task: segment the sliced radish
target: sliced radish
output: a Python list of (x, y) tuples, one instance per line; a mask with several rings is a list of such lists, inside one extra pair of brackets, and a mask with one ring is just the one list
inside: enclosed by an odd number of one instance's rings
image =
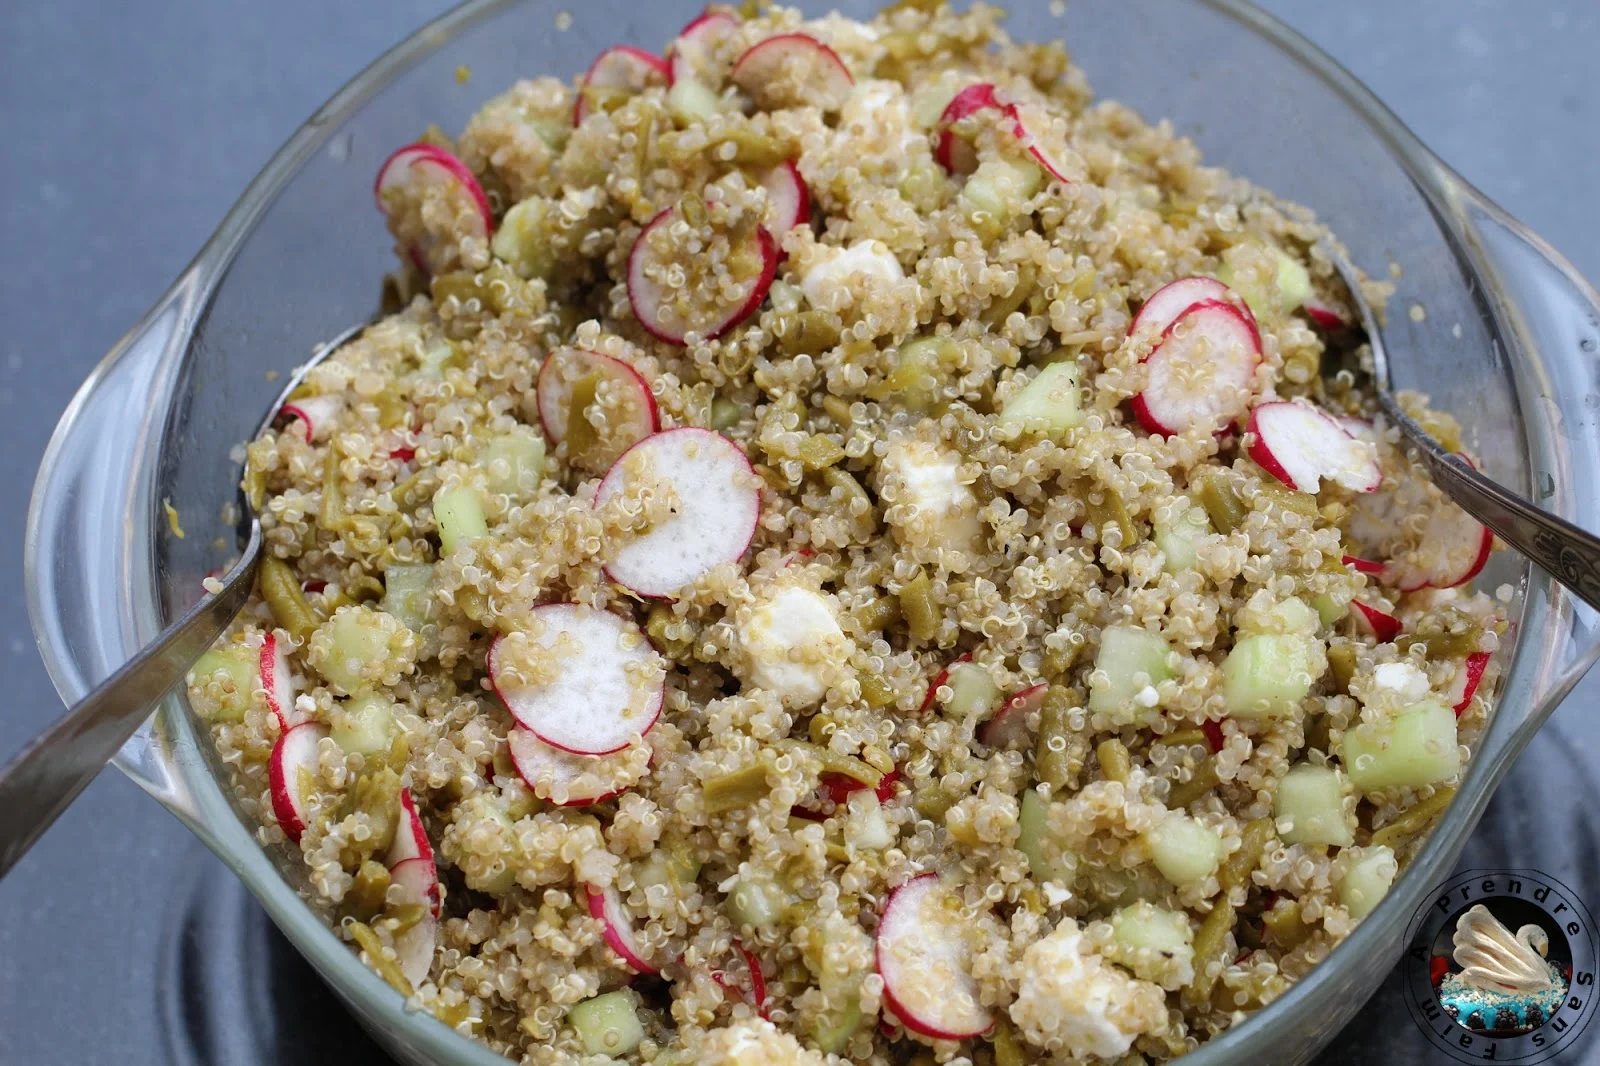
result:
[[(456, 188), (473, 200), (481, 226), (475, 235), (486, 238), (493, 232), (493, 214), (487, 195), (471, 170), (456, 156), (434, 145), (419, 143), (403, 147), (391, 155), (380, 168), (373, 188), (380, 212), (389, 215), (397, 200), (402, 200), (408, 191), (430, 185)], [(410, 248), (412, 256), (423, 271), (431, 272), (436, 262), (431, 239)]]
[(767, 225), (775, 237), (780, 237), (796, 226), (808, 223), (811, 217), (811, 197), (808, 187), (794, 162), (786, 161), (768, 170), (759, 181), (768, 193)]
[(291, 841), (298, 843), (309, 822), (310, 796), (318, 766), (320, 741), (329, 735), (325, 726), (313, 723), (302, 723), (285, 732), (276, 743), (269, 759), (269, 785), (273, 810), (281, 828)]
[(1351, 600), (1351, 606), (1358, 620), (1364, 624), (1363, 628), (1374, 636), (1381, 643), (1392, 642), (1400, 632), (1402, 627), (1399, 619), (1379, 609), (1356, 600)]
[(1331, 417), (1309, 404), (1290, 401), (1275, 401), (1259, 405), (1251, 412), (1248, 429), (1255, 436), (1247, 452), (1261, 467), (1293, 490), (1316, 495), (1323, 477), (1351, 491), (1373, 492), (1383, 481), (1374, 446), (1352, 436)]
[(1186, 312), (1197, 304), (1208, 301), (1230, 302), (1233, 292), (1224, 283), (1211, 277), (1189, 276), (1169, 283), (1158, 290), (1145, 301), (1129, 328), (1130, 333), (1146, 330), (1162, 335)]
[(1331, 416), (1346, 432), (1356, 439), (1375, 444), (1379, 443), (1379, 437), (1376, 427), (1370, 422), (1364, 419), (1341, 415)]
[(1309, 299), (1303, 303), (1302, 308), (1311, 322), (1326, 332), (1336, 332), (1349, 328), (1350, 324), (1339, 310), (1332, 306), (1313, 299)]
[(406, 861), (420, 858), (432, 866), (435, 862), (434, 853), (423, 822), (410, 791), (400, 793), (401, 822), (386, 859), (387, 864), (392, 868)]
[(304, 398), (287, 403), (280, 409), (279, 418), (287, 422), (287, 428), (296, 432), (308, 443), (325, 439), (332, 430), (338, 415), (343, 410), (343, 399), (336, 395), (325, 395)]
[(1384, 567), (1383, 563), (1346, 554), (1342, 556), (1342, 563), (1349, 568), (1361, 573), (1372, 574), (1381, 573)]
[(394, 947), (401, 972), (414, 988), (424, 984), (430, 972), (437, 944), (438, 932), (438, 920), (431, 916), (424, 916), (421, 920), (395, 938)]
[(608, 886), (603, 889), (585, 885), (589, 913), (602, 922), (604, 938), (613, 951), (631, 968), (640, 973), (656, 974), (660, 969), (643, 957), (629, 914), (615, 888)]
[(979, 1002), (979, 988), (971, 973), (971, 953), (965, 924), (952, 894), (932, 872), (911, 879), (894, 890), (887, 902), (876, 934), (876, 968), (883, 979), (885, 1003), (906, 1028), (929, 1038), (959, 1040), (973, 1038), (986, 1032), (995, 1024), (993, 1014)]
[(1261, 357), (1260, 337), (1254, 325), (1235, 305), (1219, 300), (1206, 300), (1188, 308), (1165, 331), (1160, 342), (1146, 360), (1147, 379), (1144, 391), (1134, 398), (1131, 409), (1147, 431), (1169, 437), (1197, 427), (1210, 431), (1223, 427), (1245, 411), (1248, 405), (1255, 368)]
[(1220, 752), (1224, 745), (1225, 741), (1221, 722), (1216, 720), (1208, 720), (1201, 724), (1201, 730), (1205, 737), (1208, 746), (1213, 753)]
[(286, 733), (301, 722), (302, 717), (295, 706), (295, 687), (284, 644), (275, 632), (269, 632), (264, 638), (259, 651), (259, 674), (268, 707), (277, 718), (282, 732)]
[(1027, 723), (1028, 713), (1039, 710), (1048, 689), (1048, 684), (1040, 683), (1026, 688), (1012, 696), (993, 716), (979, 728), (978, 741), (992, 748), (1003, 749), (1012, 748), (1030, 738)]
[[(717, 297), (708, 304), (702, 299), (713, 278), (700, 285), (696, 269), (685, 284), (685, 266), (693, 266), (693, 256), (673, 244), (670, 224), (678, 217), (676, 207), (663, 210), (642, 230), (629, 255), (627, 282), (628, 298), (636, 319), (653, 337), (681, 346), (692, 332), (709, 341), (723, 336), (755, 312), (767, 295), (775, 276), (780, 252), (769, 230), (759, 227), (727, 257), (746, 277), (732, 292), (717, 278)], [(709, 264), (705, 269), (726, 269), (729, 263)]]
[(604, 50), (594, 61), (580, 80), (574, 108), (573, 125), (581, 125), (590, 110), (585, 90), (591, 88), (613, 89), (634, 93), (642, 92), (651, 85), (670, 83), (672, 72), (666, 60), (633, 46), (619, 45)]
[(1004, 112), (1006, 107), (993, 84), (979, 83), (966, 87), (956, 94), (945, 108), (936, 125), (937, 137), (934, 152), (935, 160), (949, 172), (959, 174), (969, 174), (976, 170), (978, 163), (977, 154), (969, 140), (957, 134), (952, 128), (960, 120), (980, 111), (992, 109)]
[[(838, 804), (846, 802), (851, 794), (870, 787), (864, 783), (845, 774), (834, 772), (823, 772), (818, 779), (824, 795), (833, 803)], [(880, 802), (887, 802), (893, 799), (897, 792), (900, 775), (899, 770), (895, 769), (885, 773), (874, 791)]]
[(607, 755), (629, 747), (652, 728), (659, 716), (664, 696), (664, 670), (659, 656), (634, 624), (616, 614), (577, 604), (559, 603), (540, 606), (531, 612), (539, 627), (530, 640), (547, 652), (539, 668), (555, 670), (551, 678), (527, 682), (507, 677), (502, 659), (504, 637), (497, 638), (490, 650), (488, 667), (491, 683), (513, 717), (547, 744), (576, 755)]
[(707, 10), (684, 27), (670, 47), (670, 76), (672, 83), (684, 77), (694, 78), (707, 68), (708, 53), (737, 29), (740, 23), (731, 13)]
[(536, 385), (537, 404), (541, 423), (551, 442), (558, 444), (565, 440), (572, 415), (571, 404), (574, 386), (591, 375), (608, 385), (613, 395), (620, 398), (620, 408), (609, 412), (605, 438), (583, 456), (569, 456), (569, 460), (585, 469), (604, 470), (626, 449), (659, 429), (659, 415), (656, 400), (647, 382), (632, 366), (614, 357), (577, 348), (562, 347), (549, 354), (540, 367)]
[(741, 559), (754, 536), (760, 514), (760, 482), (742, 451), (729, 439), (709, 430), (683, 426), (649, 436), (620, 457), (601, 482), (594, 504), (600, 507), (617, 494), (671, 486), (679, 500), (673, 514), (648, 530), (616, 546), (606, 570), (611, 579), (643, 596), (670, 597), (717, 566)]
[[(1449, 499), (1440, 499), (1426, 523), (1416, 546), (1386, 564), (1380, 580), (1404, 592), (1429, 587), (1442, 589), (1460, 586), (1475, 577), (1487, 563), (1493, 548), (1493, 533)], [(1473, 465), (1467, 457), (1459, 456), (1464, 462)]]
[(1491, 654), (1482, 651), (1469, 654), (1458, 670), (1451, 687), (1448, 698), (1458, 718), (1468, 707), (1480, 684)]
[(1008, 105), (1006, 110), (1010, 123), (1011, 132), (1037, 163), (1053, 178), (1064, 183), (1072, 181), (1066, 164), (1053, 153), (1040, 139), (1039, 132), (1049, 127), (1049, 115), (1040, 108), (1031, 104), (1016, 102)]
[(837, 111), (849, 96), (855, 81), (845, 63), (831, 47), (804, 33), (786, 33), (767, 38), (745, 51), (734, 64), (731, 73), (732, 81), (750, 95), (763, 110), (810, 105), (825, 111)]
[(938, 689), (947, 683), (952, 669), (960, 663), (969, 662), (973, 659), (970, 654), (963, 654), (952, 661), (946, 666), (931, 680), (923, 700), (918, 709), (919, 714), (927, 713), (934, 705), (937, 699)]
[[(508, 745), (512, 760), (520, 776), (537, 798), (566, 807), (593, 805), (604, 802), (620, 794), (625, 788), (606, 791), (595, 787), (597, 780), (611, 775), (603, 757), (570, 754), (547, 744), (529, 729), (513, 728), (508, 735)], [(554, 799), (559, 794), (564, 799)]]
[(431, 858), (415, 857), (398, 863), (390, 869), (391, 883), (399, 887), (400, 902), (410, 904), (427, 904), (433, 917), (438, 917), (442, 904), (442, 895), (436, 867)]

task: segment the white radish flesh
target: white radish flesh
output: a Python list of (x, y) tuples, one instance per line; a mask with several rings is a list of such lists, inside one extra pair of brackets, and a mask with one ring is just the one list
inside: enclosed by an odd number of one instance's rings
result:
[(513, 717), (547, 744), (576, 755), (605, 755), (624, 750), (649, 731), (659, 717), (664, 695), (664, 667), (660, 657), (632, 622), (612, 613), (577, 604), (549, 604), (533, 609), (535, 632), (528, 638), (540, 650), (539, 676), (528, 682), (507, 674), (503, 636), (491, 646), (488, 668), (492, 685)]
[(1314, 299), (1305, 300), (1302, 308), (1311, 322), (1325, 332), (1336, 332), (1348, 328), (1350, 324), (1338, 309)]
[(580, 455), (568, 455), (569, 462), (585, 470), (603, 471), (625, 450), (659, 429), (658, 405), (647, 382), (632, 366), (612, 356), (565, 346), (549, 354), (541, 365), (536, 384), (537, 402), (541, 424), (550, 440), (557, 445), (565, 440), (574, 417), (586, 417), (584, 412), (571, 410), (576, 386), (591, 377), (596, 397), (604, 390), (607, 421), (603, 436), (596, 432), (594, 442)]
[(269, 760), (269, 782), (273, 811), (285, 835), (292, 841), (298, 843), (310, 820), (310, 791), (314, 786), (319, 760), (320, 741), (328, 735), (325, 727), (312, 723), (304, 723), (289, 730), (277, 740)]
[(1493, 549), (1493, 533), (1449, 499), (1441, 499), (1427, 520), (1416, 546), (1397, 559), (1391, 559), (1380, 576), (1380, 580), (1405, 592), (1424, 588), (1451, 588), (1465, 583), (1477, 575), (1486, 564)]
[[(476, 220), (479, 224), (472, 235), (487, 239), (493, 232), (493, 213), (487, 195), (469, 167), (453, 154), (433, 145), (418, 143), (401, 148), (391, 155), (380, 168), (374, 187), (374, 194), (380, 211), (388, 216), (396, 203), (403, 203), (410, 199), (408, 193), (415, 187), (433, 185), (456, 189), (458, 195), (469, 196), (476, 210)], [(435, 264), (430, 241), (410, 248), (410, 252), (418, 267), (430, 273)]]
[(593, 61), (580, 82), (574, 109), (574, 125), (581, 125), (588, 114), (590, 105), (585, 90), (590, 88), (619, 90), (637, 94), (653, 84), (667, 84), (671, 77), (671, 70), (666, 60), (631, 46), (620, 45), (606, 49)]
[(1355, 492), (1373, 492), (1383, 482), (1375, 446), (1352, 436), (1331, 417), (1306, 402), (1276, 401), (1259, 405), (1250, 413), (1249, 432), (1255, 436), (1247, 451), (1251, 458), (1269, 473), (1294, 491), (1316, 494), (1324, 478)]
[(934, 1039), (964, 1040), (986, 1033), (994, 1023), (993, 1014), (979, 1002), (979, 988), (971, 972), (972, 961), (967, 929), (955, 897), (931, 872), (909, 880), (894, 891), (885, 906), (876, 937), (877, 969), (883, 980), (885, 1004), (908, 1029)]
[(275, 631), (267, 633), (259, 650), (259, 676), (268, 707), (277, 718), (282, 732), (286, 733), (301, 721), (301, 717), (295, 706), (295, 689), (284, 643)]
[(426, 916), (395, 938), (394, 948), (401, 973), (415, 989), (425, 982), (430, 972), (438, 938), (438, 920), (431, 916)]
[(1070, 169), (1066, 162), (1056, 155), (1041, 138), (1041, 132), (1049, 128), (1050, 116), (1040, 108), (1030, 104), (1018, 102), (1009, 104), (1006, 109), (1012, 134), (1049, 176), (1060, 182), (1071, 183)]
[(386, 859), (387, 864), (392, 868), (412, 859), (422, 859), (431, 865), (434, 861), (434, 853), (423, 822), (410, 791), (400, 793), (401, 821)]
[(773, 284), (779, 257), (778, 245), (767, 228), (758, 228), (729, 256), (731, 262), (744, 265), (746, 275), (733, 293), (723, 285), (714, 303), (695, 302), (702, 286), (684, 283), (682, 257), (675, 249), (669, 227), (678, 215), (675, 207), (662, 211), (639, 233), (628, 259), (627, 290), (631, 309), (642, 327), (653, 336), (670, 344), (684, 345), (691, 332), (711, 341), (732, 330), (757, 310)]
[(1159, 289), (1146, 300), (1130, 326), (1129, 332), (1149, 331), (1158, 335), (1164, 334), (1173, 323), (1192, 307), (1206, 301), (1229, 301), (1233, 294), (1225, 284), (1211, 277), (1189, 276), (1172, 282)]
[(287, 428), (297, 433), (308, 443), (326, 439), (333, 429), (337, 417), (343, 407), (343, 399), (335, 394), (302, 398), (285, 404), (280, 410), (280, 418), (287, 422)]
[(614, 765), (607, 762), (610, 756), (588, 756), (571, 754), (546, 744), (527, 728), (513, 728), (508, 735), (508, 746), (512, 760), (519, 774), (536, 797), (559, 806), (573, 807), (597, 804), (615, 797), (625, 790), (620, 788), (607, 791), (595, 785), (600, 779), (611, 777)]
[(934, 152), (935, 160), (949, 172), (957, 174), (970, 174), (977, 169), (979, 161), (970, 141), (956, 133), (952, 127), (961, 120), (980, 111), (993, 110), (1004, 112), (1006, 105), (999, 96), (994, 85), (987, 83), (978, 83), (964, 88), (952, 98), (939, 118), (937, 126), (938, 136)]
[(631, 918), (615, 888), (608, 886), (603, 889), (585, 885), (589, 914), (603, 923), (603, 935), (610, 948), (631, 968), (640, 973), (656, 974), (660, 969), (643, 956), (633, 927)]
[(1381, 643), (1391, 642), (1400, 633), (1401, 625), (1399, 619), (1379, 609), (1355, 600), (1350, 602), (1352, 611), (1364, 630), (1370, 633)]
[(1040, 683), (1028, 687), (1011, 697), (979, 730), (978, 740), (991, 748), (1016, 748), (1029, 740), (1028, 715), (1041, 707), (1048, 688), (1046, 684)]
[(440, 914), (442, 897), (436, 866), (431, 859), (416, 857), (396, 863), (390, 870), (391, 884), (398, 887), (399, 902), (406, 904), (425, 904), (434, 918)]
[(1458, 717), (1468, 708), (1480, 684), (1487, 665), (1491, 656), (1489, 652), (1475, 652), (1468, 655), (1457, 672), (1449, 692), (1452, 709)]
[(1147, 376), (1145, 389), (1132, 401), (1134, 415), (1150, 433), (1171, 436), (1198, 428), (1214, 433), (1243, 413), (1248, 406), (1255, 370), (1261, 356), (1261, 342), (1254, 324), (1231, 303), (1212, 300), (1193, 305), (1171, 325), (1145, 363)]
[(685, 26), (671, 46), (669, 60), (672, 84), (676, 85), (680, 80), (702, 78), (708, 71), (709, 53), (739, 27), (739, 20), (729, 13), (708, 10)]
[(770, 110), (807, 104), (825, 111), (837, 111), (846, 101), (854, 85), (854, 79), (845, 63), (831, 47), (804, 33), (787, 33), (767, 38), (748, 49), (736, 62), (731, 72), (732, 81), (753, 98), (759, 108)]
[(808, 223), (811, 216), (811, 198), (809, 189), (794, 162), (787, 161), (767, 170), (760, 180), (768, 196), (767, 226), (776, 237), (780, 237), (796, 226)]
[(760, 513), (760, 482), (741, 449), (727, 438), (705, 429), (685, 427), (654, 434), (625, 453), (604, 477), (596, 496), (597, 508), (617, 494), (670, 487), (679, 500), (674, 513), (651, 528), (613, 547), (607, 570), (609, 577), (642, 596), (670, 597), (717, 566), (741, 558), (754, 536)]

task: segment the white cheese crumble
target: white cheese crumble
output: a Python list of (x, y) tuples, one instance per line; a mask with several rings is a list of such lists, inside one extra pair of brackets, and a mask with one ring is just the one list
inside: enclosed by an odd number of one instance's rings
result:
[(835, 601), (828, 595), (792, 585), (781, 589), (742, 615), (738, 629), (747, 664), (747, 679), (756, 686), (772, 691), (796, 707), (811, 706), (822, 699), (840, 665), (848, 658), (850, 641), (839, 625)]
[(969, 552), (978, 545), (983, 532), (975, 493), (959, 479), (959, 456), (928, 443), (909, 441), (892, 444), (879, 465), (885, 476), (898, 479), (901, 488), (895, 504), (909, 508), (910, 520), (900, 525), (918, 524), (923, 526), (930, 544)]
[(1009, 1012), (1028, 1041), (1072, 1059), (1097, 1058), (1114, 1059), (1127, 1053), (1137, 1035), (1159, 1032), (1166, 1027), (1165, 993), (1156, 985), (1132, 977), (1081, 945), (1082, 934), (1076, 922), (1066, 917), (1050, 935), (1029, 946), (1022, 959), (1022, 978), (1018, 995)]
[(1429, 693), (1431, 686), (1427, 675), (1409, 662), (1392, 662), (1379, 665), (1374, 669), (1373, 681), (1375, 686), (1393, 693), (1404, 703), (1414, 703), (1426, 697)]
[(906, 279), (898, 261), (883, 242), (875, 240), (862, 240), (846, 248), (818, 249), (819, 254), (801, 278), (801, 287), (811, 305), (820, 309), (839, 310), (858, 301), (852, 286), (859, 283), (868, 286), (898, 284)]

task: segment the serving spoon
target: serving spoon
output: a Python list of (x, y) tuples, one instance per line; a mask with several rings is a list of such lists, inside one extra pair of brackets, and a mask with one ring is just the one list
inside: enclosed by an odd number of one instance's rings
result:
[[(247, 532), (241, 558), (222, 576), (220, 589), (205, 596), (134, 657), (73, 706), (67, 715), (30, 741), (0, 771), (0, 879), (5, 875), (120, 749), (247, 604), (260, 564), (264, 538), (259, 519), (241, 488), (241, 533)], [(312, 368), (365, 328), (364, 323), (348, 330), (320, 348), (292, 377), (272, 403), (251, 440), (271, 426), (286, 401)]]
[(1600, 611), (1600, 537), (1533, 505), (1491, 480), (1459, 456), (1450, 452), (1402, 409), (1392, 391), (1386, 349), (1377, 315), (1360, 288), (1358, 273), (1339, 249), (1326, 240), (1320, 245), (1345, 283), (1371, 349), (1374, 382), (1380, 407), (1420, 455), (1434, 484), (1475, 519), (1590, 606)]

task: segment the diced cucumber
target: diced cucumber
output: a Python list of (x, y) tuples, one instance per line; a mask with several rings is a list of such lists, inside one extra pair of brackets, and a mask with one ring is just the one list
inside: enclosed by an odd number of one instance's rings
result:
[(826, 1054), (833, 1055), (839, 1054), (848, 1041), (862, 1027), (863, 1015), (858, 998), (852, 997), (843, 1010), (822, 1015), (817, 1019), (813, 1033), (813, 1039), (818, 1048)]
[(728, 897), (729, 912), (736, 922), (762, 930), (771, 929), (778, 923), (785, 905), (782, 892), (774, 886), (741, 874)]
[(242, 720), (253, 701), (253, 694), (260, 687), (259, 656), (242, 650), (211, 650), (203, 654), (188, 674), (191, 707), (207, 721), (220, 722), (237, 722)]
[(1337, 886), (1337, 900), (1354, 918), (1363, 918), (1372, 911), (1387, 893), (1398, 873), (1398, 863), (1391, 849), (1383, 844), (1366, 848), (1363, 856), (1348, 869)]
[(1138, 901), (1114, 913), (1110, 918), (1113, 934), (1107, 957), (1128, 967), (1141, 979), (1159, 981), (1173, 969), (1192, 970), (1193, 952), (1193, 929), (1187, 915), (1144, 901)]
[(1312, 295), (1312, 286), (1309, 273), (1304, 264), (1279, 250), (1276, 277), (1278, 302), (1281, 309), (1288, 311), (1301, 307)]
[(1031, 876), (1039, 883), (1052, 882), (1068, 888), (1072, 885), (1076, 871), (1070, 857), (1064, 853), (1055, 857), (1047, 842), (1049, 801), (1045, 800), (1036, 789), (1028, 788), (1022, 795), (1019, 818), (1019, 833), (1016, 847), (1027, 857)]
[(1348, 846), (1354, 842), (1353, 832), (1347, 821), (1345, 809), (1345, 784), (1342, 776), (1332, 767), (1301, 763), (1291, 768), (1279, 785), (1274, 802), (1274, 815), (1280, 837), (1285, 843), (1339, 846)]
[[(1264, 277), (1269, 266), (1258, 259), (1244, 270), (1236, 269), (1231, 262), (1225, 262), (1216, 273), (1217, 279), (1235, 290), (1258, 317), (1270, 310), (1292, 311), (1300, 307), (1312, 294), (1312, 285), (1308, 270), (1302, 263), (1277, 248), (1271, 248), (1270, 253), (1273, 257), (1270, 278)], [(1263, 254), (1260, 245), (1239, 246), (1253, 257)]]
[(349, 694), (358, 694), (370, 686), (365, 672), (367, 665), (388, 660), (390, 632), (376, 619), (376, 612), (364, 607), (340, 609), (330, 621), (332, 640), (326, 657), (313, 656), (313, 663), (325, 679)]
[(555, 256), (550, 249), (549, 232), (555, 214), (554, 205), (547, 199), (535, 196), (519, 202), (507, 210), (491, 241), (491, 252), (522, 278), (528, 279), (548, 276), (555, 266)]
[(634, 999), (630, 992), (618, 989), (575, 1004), (568, 1012), (568, 1019), (578, 1034), (587, 1052), (594, 1055), (622, 1056), (631, 1053), (643, 1041), (645, 1030), (639, 1019)]
[(913, 411), (927, 411), (935, 400), (940, 382), (947, 376), (958, 355), (954, 340), (943, 336), (930, 336), (911, 339), (897, 347), (893, 367), (885, 379), (868, 390), (870, 398), (882, 402), (892, 402)]
[(1157, 520), (1154, 524), (1154, 542), (1164, 555), (1163, 568), (1169, 574), (1193, 569), (1198, 564), (1197, 545), (1199, 538), (1214, 532), (1204, 509), (1185, 499), (1180, 499), (1178, 505), (1183, 509), (1169, 521)]
[(1154, 687), (1173, 676), (1167, 661), (1172, 649), (1160, 634), (1136, 626), (1118, 625), (1108, 627), (1102, 632), (1100, 645), (1090, 683), (1088, 710), (1097, 713), (1113, 713), (1132, 708), (1145, 709), (1154, 706)]
[(1318, 641), (1307, 637), (1284, 634), (1257, 634), (1238, 639), (1221, 667), (1225, 705), (1230, 716), (1242, 718), (1261, 718), (1281, 716), (1290, 713), (1307, 694), (1325, 663)]
[(1314, 636), (1320, 626), (1320, 619), (1315, 610), (1298, 597), (1288, 597), (1273, 607), (1271, 612), (1274, 622), (1280, 626), (1283, 633)]
[(445, 338), (436, 336), (430, 339), (424, 346), (419, 358), (419, 367), (424, 376), (435, 378), (441, 377), (445, 368), (458, 362), (459, 352), (454, 343)]
[(968, 212), (979, 211), (985, 212), (998, 221), (1005, 221), (1020, 213), (1028, 202), (1037, 192), (1043, 180), (1043, 172), (1037, 164), (1001, 159), (990, 159), (983, 162), (968, 179), (961, 193), (962, 203)]
[(635, 881), (646, 889), (659, 885), (665, 886), (673, 896), (682, 895), (684, 890), (695, 882), (700, 871), (700, 864), (689, 857), (686, 849), (675, 849), (657, 846), (635, 869)]
[(460, 544), (487, 535), (488, 529), (481, 500), (476, 490), (468, 484), (440, 490), (433, 499), (434, 515), (440, 538), (442, 555), (450, 555)]
[(895, 835), (888, 826), (881, 803), (873, 789), (864, 788), (853, 791), (847, 802), (848, 812), (844, 831), (846, 840), (860, 850), (877, 851), (886, 848), (895, 841)]
[(1058, 440), (1070, 429), (1080, 424), (1082, 420), (1080, 389), (1076, 364), (1071, 362), (1057, 362), (1044, 367), (1035, 378), (1005, 404), (999, 419), (1003, 424)]
[(384, 572), (385, 591), (380, 605), (383, 611), (393, 616), (414, 632), (419, 632), (430, 619), (433, 609), (431, 586), (434, 570), (433, 564), (402, 564), (388, 567)]
[(720, 396), (713, 400), (710, 414), (711, 428), (720, 431), (726, 431), (738, 425), (743, 418), (744, 410), (741, 405), (730, 399)]
[(941, 706), (941, 712), (952, 719), (964, 720), (970, 717), (983, 717), (993, 712), (1000, 704), (1002, 694), (985, 668), (971, 661), (961, 661), (952, 664), (947, 670), (943, 684), (951, 689), (952, 694), (949, 701)]
[(679, 124), (688, 125), (706, 121), (721, 110), (721, 100), (716, 93), (695, 78), (686, 76), (675, 79), (666, 96), (666, 102), (669, 113)]
[(1460, 770), (1460, 758), (1455, 717), (1450, 709), (1431, 699), (1406, 708), (1387, 720), (1379, 723), (1362, 723), (1344, 734), (1342, 761), (1353, 785), (1363, 793), (1394, 787), (1416, 788), (1452, 779)]
[[(472, 794), (456, 805), (453, 816), (455, 827), (471, 840), (471, 852), (458, 864), (468, 888), (494, 896), (504, 895), (515, 886), (519, 861), (520, 845), (505, 794), (491, 789)], [(447, 855), (451, 847), (448, 836), (445, 845)]]
[(1172, 811), (1157, 825), (1144, 834), (1156, 868), (1173, 883), (1180, 886), (1202, 880), (1215, 873), (1223, 855), (1224, 844), (1216, 832), (1190, 816)]
[(1336, 595), (1329, 593), (1322, 593), (1313, 598), (1313, 606), (1324, 626), (1332, 626), (1346, 616), (1350, 610), (1350, 595), (1343, 593)]
[(952, 68), (944, 71), (934, 80), (923, 83), (910, 97), (910, 117), (917, 129), (930, 130), (939, 124), (945, 110), (967, 81), (974, 79), (962, 70)]
[(333, 713), (330, 735), (343, 751), (368, 756), (390, 751), (394, 732), (394, 702), (386, 697), (374, 693), (353, 698), (337, 706)]
[(497, 436), (491, 440), (483, 456), (481, 464), (486, 474), (486, 486), (491, 493), (510, 496), (515, 501), (527, 500), (536, 491), (543, 477), (545, 458), (545, 444), (541, 435), (528, 427), (520, 427), (515, 431)]

